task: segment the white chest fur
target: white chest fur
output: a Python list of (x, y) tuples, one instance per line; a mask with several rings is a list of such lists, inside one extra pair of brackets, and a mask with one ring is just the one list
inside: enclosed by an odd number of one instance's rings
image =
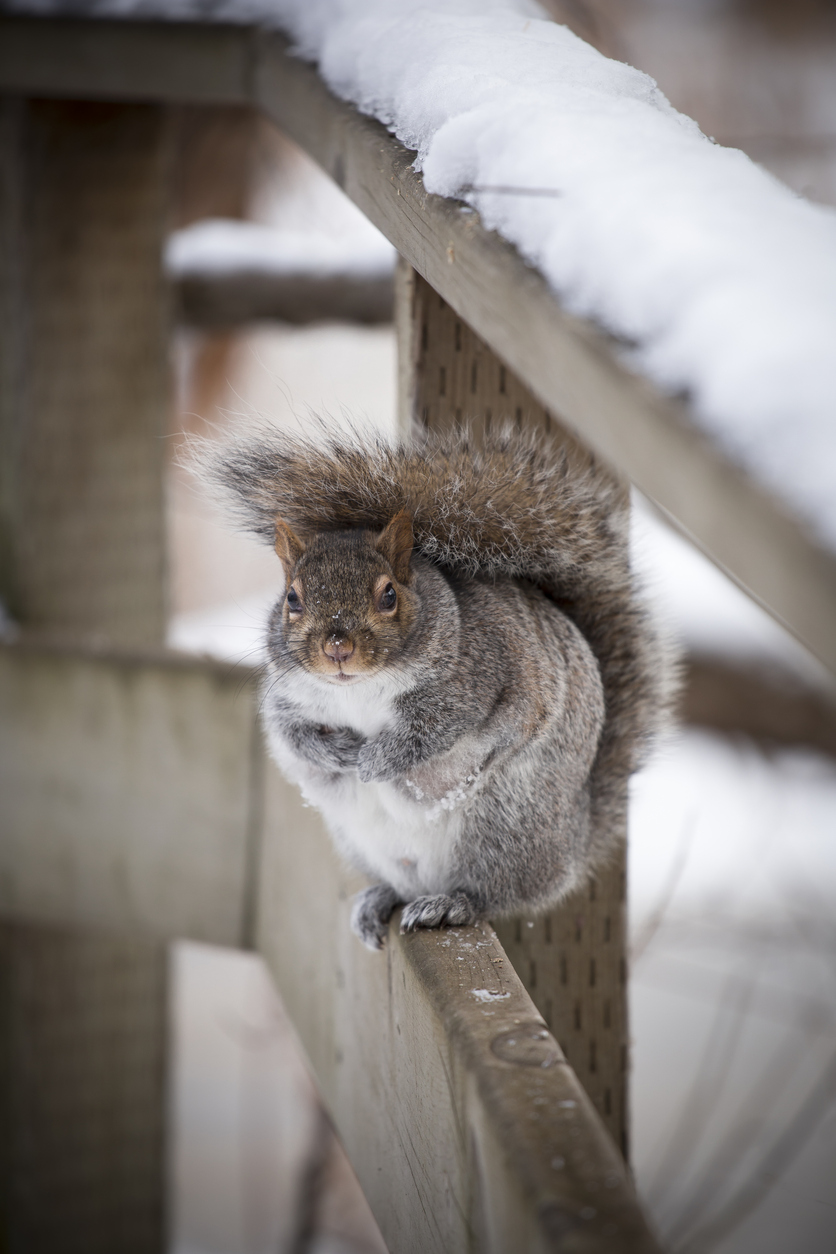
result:
[[(462, 809), (469, 787), (452, 792), (440, 803), (415, 786), (407, 793), (393, 783), (362, 783), (354, 773), (328, 774), (300, 759), (283, 739), (278, 727), (269, 734), (273, 755), (286, 774), (299, 784), (307, 800), (321, 811), (342, 855), (374, 880), (389, 882), (405, 901), (426, 893), (448, 892), (455, 888), (454, 857), (463, 818)], [(303, 673), (286, 677), (281, 682), (282, 699), (296, 704), (305, 720), (337, 727), (349, 727), (368, 739), (379, 734), (395, 722), (394, 698), (407, 685), (377, 678), (340, 688)]]
[(453, 863), (461, 824), (460, 814), (420, 805), (404, 795), (393, 785), (385, 783), (365, 784), (353, 777), (344, 777), (338, 792), (327, 789), (319, 790), (315, 803), (322, 812), (340, 851), (348, 860), (375, 880), (389, 883), (405, 901), (424, 894), (447, 892), (454, 887)]
[(394, 718), (393, 701), (404, 686), (391, 677), (374, 677), (359, 683), (338, 685), (300, 671), (281, 679), (281, 692), (283, 699), (296, 705), (305, 721), (317, 722), (336, 727), (348, 727), (367, 738), (378, 735)]

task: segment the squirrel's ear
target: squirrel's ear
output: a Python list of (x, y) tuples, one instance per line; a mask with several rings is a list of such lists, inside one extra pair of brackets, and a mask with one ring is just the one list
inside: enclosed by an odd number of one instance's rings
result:
[(412, 516), (408, 510), (400, 510), (392, 519), (377, 539), (375, 546), (380, 553), (387, 559), (398, 582), (403, 583), (408, 582), (410, 562), (414, 541), (412, 523)]
[(291, 529), (278, 515), (275, 520), (275, 550), (283, 565), (287, 580), (290, 580), (298, 562), (304, 553), (304, 546)]

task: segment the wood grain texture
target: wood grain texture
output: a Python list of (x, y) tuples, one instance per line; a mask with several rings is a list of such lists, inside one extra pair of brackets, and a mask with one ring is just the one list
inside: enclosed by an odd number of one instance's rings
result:
[(135, 936), (185, 937), (238, 947), (248, 940), (248, 904), (252, 891), (252, 848), (258, 816), (258, 770), (262, 751), (256, 728), (255, 694), (247, 675), (200, 659), (98, 656), (14, 646), (0, 648), (0, 790), (3, 818), (0, 846), (0, 914), (7, 919), (113, 929)]
[(6, 141), (7, 193), (2, 206), (6, 314), (14, 336), (5, 353), (0, 436), (4, 467), (0, 505), (3, 595), (13, 616), (28, 630), (122, 645), (162, 645), (166, 616), (163, 496), (163, 441), (169, 396), (167, 355), (168, 301), (160, 263), (166, 219), (168, 171), (165, 117), (163, 106), (7, 100), (2, 107)]
[(3, 922), (0, 926), (0, 1240), (5, 1251), (32, 1254), (159, 1254), (165, 1247), (165, 1156), (167, 964), (165, 947), (160, 943)]
[(610, 862), (583, 888), (575, 892), (556, 909), (545, 916), (498, 922), (496, 932), (509, 958), (625, 1158), (629, 1156), (629, 1044), (627, 990), (626, 881), (626, 839), (617, 844)]
[[(628, 1154), (628, 1101), (625, 906), (624, 876), (626, 857), (625, 833), (617, 833), (612, 864), (555, 910), (541, 918), (497, 922), (497, 932), (510, 960), (618, 1145)], [(475, 435), (496, 425), (511, 424), (562, 444), (575, 441), (511, 371), (437, 293), (404, 262), (399, 267), (397, 300), (401, 426), (405, 432), (412, 423), (441, 433), (467, 424)]]

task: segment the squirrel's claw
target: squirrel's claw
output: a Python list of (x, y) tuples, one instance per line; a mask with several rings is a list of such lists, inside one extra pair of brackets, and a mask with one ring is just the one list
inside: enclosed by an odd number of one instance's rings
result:
[(357, 937), (369, 948), (375, 951), (382, 950), (388, 931), (389, 921), (399, 899), (394, 890), (389, 885), (379, 884), (357, 893), (353, 903), (351, 917), (351, 927)]
[(441, 926), (464, 926), (475, 923), (479, 916), (474, 904), (465, 892), (461, 891), (452, 896), (443, 894), (419, 897), (406, 905), (401, 916), (400, 930), (402, 934), (422, 928), (427, 929), (437, 928)]

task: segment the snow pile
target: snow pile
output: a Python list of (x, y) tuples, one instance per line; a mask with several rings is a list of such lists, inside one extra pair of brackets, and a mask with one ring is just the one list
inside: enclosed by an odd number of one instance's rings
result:
[(830, 915), (836, 898), (836, 843), (832, 838), (836, 808), (836, 765), (831, 758), (798, 748), (767, 755), (746, 740), (733, 741), (690, 728), (658, 754), (631, 782), (630, 838), (629, 842), (631, 929), (638, 937), (670, 891), (668, 915), (672, 918), (772, 919), (776, 924), (789, 903), (826, 899)]
[(337, 234), (311, 230), (278, 230), (250, 222), (213, 219), (202, 221), (173, 233), (168, 239), (165, 254), (165, 267), (170, 275), (181, 278), (194, 274), (222, 275), (244, 271), (279, 275), (302, 274), (319, 277), (342, 275), (373, 278), (384, 277), (393, 271), (396, 255), (394, 248), (377, 231), (355, 232), (346, 240)]
[(549, 21), (531, 0), (324, 0), (277, 0), (276, 16), (336, 93), (382, 121), (412, 149), (429, 191), (464, 199), (542, 271), (569, 310), (595, 320), (626, 342), (629, 361), (668, 391), (690, 393), (696, 417), (730, 453), (785, 497), (828, 543), (836, 547), (836, 477), (832, 468), (836, 414), (836, 213), (801, 200), (738, 151), (716, 146), (693, 123), (674, 110), (647, 75), (600, 55), (564, 28)]

